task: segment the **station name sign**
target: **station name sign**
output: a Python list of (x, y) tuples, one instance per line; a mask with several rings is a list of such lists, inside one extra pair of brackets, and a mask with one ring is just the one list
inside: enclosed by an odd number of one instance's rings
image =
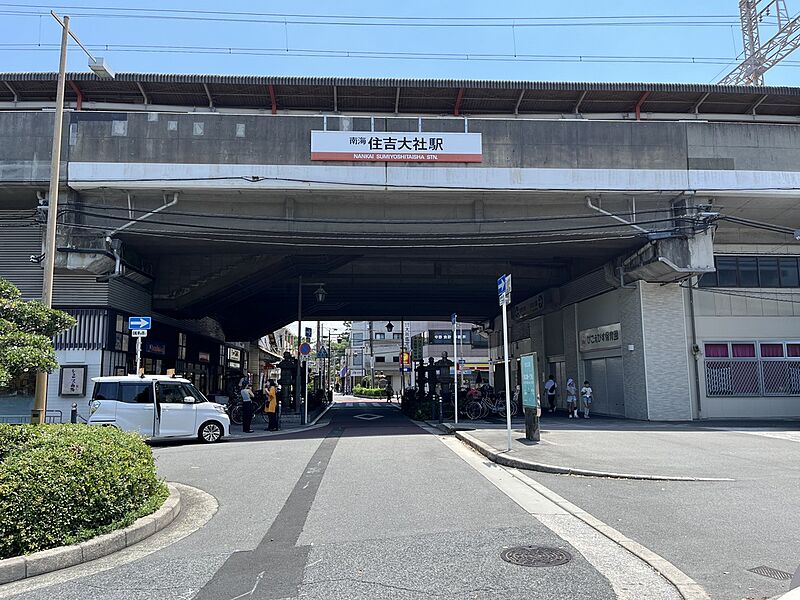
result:
[(609, 325), (583, 330), (579, 334), (579, 346), (581, 352), (596, 350), (617, 348), (621, 346), (621, 327), (619, 323)]
[(482, 133), (380, 132), (326, 131), (311, 131), (311, 161), (393, 162), (422, 162), (426, 163), (447, 162), (482, 162)]

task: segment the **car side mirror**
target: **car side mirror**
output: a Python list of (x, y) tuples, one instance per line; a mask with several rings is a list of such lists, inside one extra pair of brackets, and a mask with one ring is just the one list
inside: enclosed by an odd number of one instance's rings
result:
[(183, 400), (184, 403), (188, 404), (192, 404), (196, 401), (195, 400), (193, 396), (185, 396)]

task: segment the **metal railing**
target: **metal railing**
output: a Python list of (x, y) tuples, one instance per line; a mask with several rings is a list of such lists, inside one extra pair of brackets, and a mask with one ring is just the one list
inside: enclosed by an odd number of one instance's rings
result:
[[(0, 423), (7, 424), (31, 424), (31, 413), (18, 415), (0, 415)], [(63, 423), (63, 413), (59, 410), (46, 410), (45, 421), (47, 423)]]

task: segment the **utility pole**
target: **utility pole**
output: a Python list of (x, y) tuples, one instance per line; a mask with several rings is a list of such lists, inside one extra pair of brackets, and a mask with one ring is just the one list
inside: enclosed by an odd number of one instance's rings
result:
[[(721, 80), (719, 84), (736, 85), (764, 85), (764, 74), (800, 46), (800, 15), (790, 19), (785, 0), (739, 0), (739, 5), (743, 44), (743, 61)], [(766, 42), (762, 45), (760, 39), (760, 28), (765, 18), (774, 17), (777, 23), (777, 32)], [(757, 105), (753, 109), (754, 115)]]
[(297, 366), (295, 388), (296, 410), (301, 414), (303, 414), (301, 387), (301, 363), (302, 357), (300, 353), (300, 346), (302, 342), (302, 275), (298, 275), (298, 330), (295, 348), (297, 352)]
[[(48, 308), (52, 307), (53, 284), (55, 256), (57, 251), (56, 244), (60, 173), (60, 166), (63, 126), (65, 87), (68, 41), (71, 36), (89, 57), (90, 61), (89, 66), (101, 79), (111, 79), (115, 75), (106, 65), (102, 57), (96, 60), (69, 28), (70, 16), (59, 17), (55, 12), (51, 11), (51, 15), (62, 26), (62, 31), (56, 99), (51, 157), (51, 164), (48, 197), (46, 234), (44, 242), (44, 264), (42, 286), (42, 304)], [(39, 370), (36, 374), (36, 387), (31, 419), (31, 423), (36, 424), (44, 423), (46, 415), (48, 373)]]
[(369, 333), (370, 355), (370, 384), (371, 388), (375, 389), (374, 370), (374, 354), (373, 335), (374, 331), (373, 326), (373, 321), (369, 321)]

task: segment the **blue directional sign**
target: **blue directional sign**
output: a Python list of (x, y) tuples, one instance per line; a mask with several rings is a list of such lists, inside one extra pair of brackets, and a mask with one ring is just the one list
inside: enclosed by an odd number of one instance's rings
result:
[(305, 337), (310, 340), (310, 339), (312, 336), (312, 328), (308, 327), (306, 328), (305, 329)]
[(129, 317), (128, 322), (128, 329), (133, 330), (147, 330), (151, 329), (151, 317), (138, 316), (136, 317)]
[(498, 290), (498, 294), (499, 296), (503, 296), (506, 292), (506, 275), (502, 275), (497, 281)]

